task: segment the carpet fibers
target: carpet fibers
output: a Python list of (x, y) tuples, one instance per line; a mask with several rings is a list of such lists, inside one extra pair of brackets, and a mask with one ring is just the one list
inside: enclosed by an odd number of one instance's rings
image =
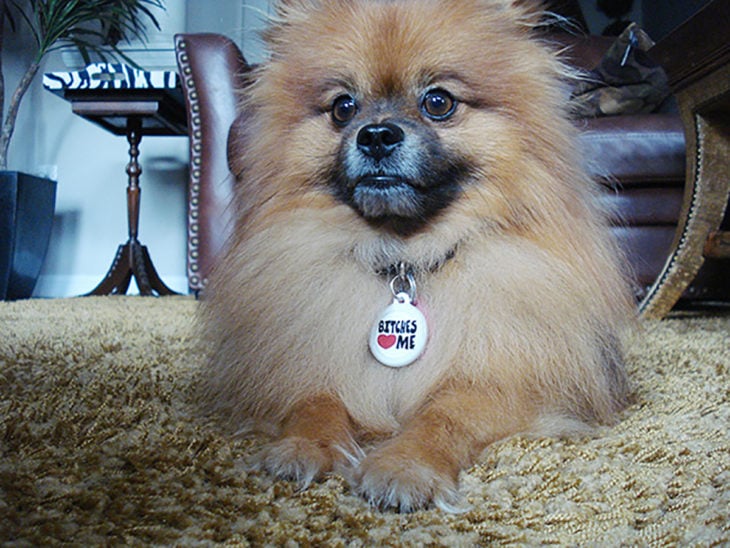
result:
[(597, 437), (562, 440), (515, 437), (493, 446), (461, 479), (461, 488), (472, 509), (453, 516), (434, 509), (407, 514), (375, 510), (351, 492), (344, 479), (334, 476), (304, 491), (246, 468), (245, 461), (262, 440), (231, 439), (198, 413), (194, 395), (201, 355), (195, 350), (192, 320), (197, 304), (189, 298), (96, 297), (92, 298), (0, 303), (0, 546), (64, 544), (186, 545), (395, 546), (507, 544), (632, 545), (717, 545), (730, 543), (730, 315), (686, 315), (647, 325), (628, 356), (636, 400), (615, 426), (602, 429)]

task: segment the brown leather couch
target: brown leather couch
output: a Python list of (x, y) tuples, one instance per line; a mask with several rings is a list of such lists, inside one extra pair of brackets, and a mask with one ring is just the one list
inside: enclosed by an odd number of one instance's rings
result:
[[(682, 124), (678, 115), (669, 113), (605, 117), (578, 121), (595, 175), (603, 181), (605, 190), (603, 198), (619, 213), (611, 229), (625, 251), (637, 278), (637, 297), (641, 298), (663, 267), (673, 240), (681, 206), (685, 175), (685, 146)], [(206, 285), (206, 277), (225, 240), (231, 221), (228, 207), (235, 182), (228, 166), (227, 137), (232, 123), (245, 123), (245, 119), (237, 119), (236, 102), (244, 81), (242, 77), (250, 68), (236, 45), (224, 36), (213, 34), (176, 35), (176, 51), (188, 108), (191, 158), (188, 227), (188, 279), (191, 290), (196, 292)], [(708, 264), (685, 294), (686, 299), (728, 299), (728, 264), (714, 265)], [(571, 38), (570, 61), (583, 69), (594, 67), (611, 41), (588, 36), (583, 39)]]

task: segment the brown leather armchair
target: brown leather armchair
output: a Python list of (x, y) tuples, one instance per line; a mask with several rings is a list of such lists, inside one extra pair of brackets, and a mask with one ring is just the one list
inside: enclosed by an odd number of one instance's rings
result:
[[(611, 229), (626, 253), (638, 281), (637, 297), (641, 299), (663, 268), (672, 244), (682, 203), (685, 174), (685, 143), (682, 122), (677, 114), (666, 113), (598, 118), (579, 121), (585, 146), (594, 161), (592, 165), (595, 175), (602, 180), (606, 191), (602, 198), (619, 213)], [(250, 68), (237, 47), (227, 37), (211, 34), (184, 34), (176, 36), (176, 51), (188, 108), (191, 158), (188, 227), (188, 279), (191, 290), (198, 291), (206, 285), (208, 273), (229, 232), (231, 198), (235, 180), (228, 168), (227, 137), (231, 126), (237, 116), (236, 103), (246, 73)], [(582, 69), (595, 66), (610, 42), (590, 37), (574, 40), (570, 50), (570, 60)], [(726, 271), (715, 269), (701, 274), (685, 294), (685, 298), (718, 298), (718, 293), (727, 293)]]

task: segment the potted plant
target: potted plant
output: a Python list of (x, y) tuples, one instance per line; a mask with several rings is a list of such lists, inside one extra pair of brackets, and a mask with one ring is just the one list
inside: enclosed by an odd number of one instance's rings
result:
[[(163, 0), (3, 0), (0, 4), (0, 299), (13, 299), (27, 297), (32, 293), (48, 245), (55, 203), (55, 182), (16, 171), (8, 171), (8, 150), (14, 131), (19, 107), (41, 66), (42, 61), (50, 52), (63, 49), (76, 49), (87, 64), (94, 54), (104, 62), (107, 58), (120, 59), (136, 67), (135, 63), (120, 50), (119, 43), (135, 39), (146, 42), (145, 23), (151, 23), (159, 30), (159, 24), (153, 13), (152, 8), (164, 9)], [(36, 52), (9, 98), (6, 109), (5, 98), (5, 80), (2, 68), (3, 39), (6, 29), (13, 31), (30, 30), (36, 46)]]

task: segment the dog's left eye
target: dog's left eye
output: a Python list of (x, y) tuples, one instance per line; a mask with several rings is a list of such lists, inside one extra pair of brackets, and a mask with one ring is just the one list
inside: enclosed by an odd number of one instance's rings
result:
[(421, 102), (421, 111), (427, 116), (435, 120), (445, 120), (453, 114), (456, 108), (456, 101), (450, 93), (442, 89), (434, 89), (425, 93)]
[(350, 95), (341, 95), (334, 100), (331, 112), (333, 121), (340, 126), (345, 126), (352, 120), (357, 112), (357, 103)]

